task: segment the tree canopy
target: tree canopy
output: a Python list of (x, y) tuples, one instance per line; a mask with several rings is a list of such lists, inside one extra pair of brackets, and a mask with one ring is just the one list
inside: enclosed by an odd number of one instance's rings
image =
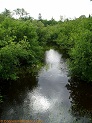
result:
[(28, 65), (33, 66), (43, 59), (42, 56), (45, 50), (45, 47), (54, 46), (62, 52), (62, 53), (67, 55), (69, 70), (70, 75), (79, 77), (83, 80), (88, 81), (92, 81), (92, 52), (92, 19), (91, 15), (87, 18), (86, 19), (85, 15), (81, 15), (80, 17), (73, 20), (67, 20), (61, 21), (63, 20), (57, 21), (53, 20), (55, 19), (47, 20), (42, 19), (41, 12), (39, 15), (38, 20), (34, 19), (31, 17), (29, 15), (23, 8), (21, 9), (17, 8), (19, 9), (14, 10), (16, 14), (16, 15), (20, 15), (18, 19), (13, 18), (12, 14), (9, 10), (5, 9), (5, 11), (0, 14), (0, 77), (4, 79), (13, 79), (17, 78), (18, 67), (19, 68), (26, 65)]

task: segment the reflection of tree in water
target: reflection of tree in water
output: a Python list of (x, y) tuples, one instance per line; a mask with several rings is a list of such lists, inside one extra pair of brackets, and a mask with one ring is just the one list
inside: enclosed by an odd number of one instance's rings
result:
[(16, 81), (10, 81), (6, 80), (8, 81), (4, 80), (6, 81), (1, 80), (0, 86), (0, 90), (1, 94), (3, 97), (3, 103), (1, 103), (0, 108), (0, 114), (3, 110), (3, 107), (7, 104), (12, 105), (14, 103), (21, 104), (22, 106), (23, 101), (26, 96), (26, 92), (30, 90), (30, 91), (35, 87), (39, 84), (38, 83), (36, 79), (36, 76), (33, 75), (26, 71), (22, 70), (21, 74), (22, 73), (23, 74), (18, 75), (21, 77)]
[(80, 81), (76, 79), (73, 79), (69, 80), (69, 82), (66, 86), (68, 90), (70, 90), (71, 105), (71, 111), (72, 115), (73, 115), (78, 118), (83, 117), (91, 117), (92, 119), (92, 83), (88, 83)]

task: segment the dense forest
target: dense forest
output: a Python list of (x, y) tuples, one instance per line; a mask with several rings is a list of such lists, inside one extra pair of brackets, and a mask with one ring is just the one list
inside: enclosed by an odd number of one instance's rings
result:
[(13, 18), (14, 14), (8, 10), (6, 8), (5, 11), (0, 14), (0, 79), (7, 80), (11, 79), (12, 80), (16, 80), (18, 77), (19, 70), (23, 67), (24, 67), (28, 68), (29, 66), (32, 68), (37, 67), (39, 63), (43, 62), (43, 56), (46, 49), (52, 47), (52, 46), (58, 49), (59, 49), (59, 51), (67, 56), (67, 62), (69, 69), (69, 75), (74, 76), (75, 76), (86, 82), (92, 82), (92, 16), (91, 18), (90, 14), (88, 18), (83, 15), (78, 18), (72, 19), (74, 20), (68, 20), (70, 19), (56, 21), (52, 18), (51, 20), (44, 20), (41, 15), (40, 13), (38, 19), (34, 19), (31, 17), (29, 15), (24, 9), (18, 9), (14, 10), (15, 13), (18, 18)]

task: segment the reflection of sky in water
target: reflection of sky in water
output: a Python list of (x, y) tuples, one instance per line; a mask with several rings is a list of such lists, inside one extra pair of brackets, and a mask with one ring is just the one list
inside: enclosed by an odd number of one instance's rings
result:
[(45, 56), (46, 54), (46, 61), (47, 65), (48, 63), (52, 64), (56, 64), (60, 63), (61, 57), (60, 53), (59, 55), (58, 52), (55, 51), (51, 49), (48, 51), (47, 50)]
[[(38, 82), (39, 86), (32, 91), (34, 92), (29, 92), (27, 97), (30, 101), (29, 106), (30, 106), (30, 110), (32, 110), (32, 114), (34, 118), (35, 116), (35, 114), (39, 114), (38, 117), (36, 115), (36, 118), (42, 118), (46, 123), (64, 123), (64, 122), (69, 123), (69, 121), (71, 122), (72, 117), (69, 113), (69, 111), (70, 103), (68, 99), (69, 98), (69, 94), (65, 86), (68, 80), (67, 75), (65, 64), (64, 64), (60, 54), (53, 50), (51, 50), (46, 52), (46, 66), (41, 69), (38, 76)], [(62, 66), (63, 71), (62, 73), (61, 68)], [(43, 117), (42, 115), (43, 113)]]
[(34, 90), (33, 92), (28, 94), (29, 96), (29, 98), (31, 102), (29, 106), (36, 112), (43, 112), (43, 113), (48, 110), (50, 106), (50, 102), (49, 101), (46, 97), (41, 94), (40, 94), (38, 90)]

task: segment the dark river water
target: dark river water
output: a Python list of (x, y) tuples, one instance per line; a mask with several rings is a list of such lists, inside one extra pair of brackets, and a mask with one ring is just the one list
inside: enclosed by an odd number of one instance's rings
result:
[(1, 83), (1, 92), (3, 96), (4, 100), (0, 107), (0, 115), (1, 115), (0, 119), (3, 120), (38, 120), (36, 119), (42, 120), (43, 123), (92, 123), (91, 116), (92, 118), (92, 85), (81, 82), (81, 83), (77, 80), (73, 80), (68, 77), (68, 71), (66, 63), (61, 54), (60, 54), (56, 51), (52, 49), (48, 50), (50, 51), (46, 51), (45, 56), (45, 61), (44, 65), (41, 69), (36, 76), (30, 74), (23, 71), (23, 73), (20, 77), (17, 82), (8, 82), (10, 83), (5, 82)]

